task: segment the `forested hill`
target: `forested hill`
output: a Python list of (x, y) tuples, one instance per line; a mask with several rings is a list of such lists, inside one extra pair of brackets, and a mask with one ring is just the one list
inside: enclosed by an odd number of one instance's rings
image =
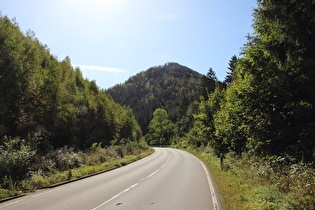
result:
[(30, 32), (24, 35), (15, 21), (11, 21), (9, 18), (0, 16), (0, 139), (4, 136), (18, 136), (25, 138), (39, 131), (46, 143), (42, 145), (51, 145), (56, 147), (68, 145), (81, 148), (85, 148), (95, 142), (101, 142), (105, 145), (109, 145), (112, 140), (120, 141), (118, 140), (128, 139), (132, 141), (139, 141), (142, 133), (132, 113), (131, 109), (125, 108), (114, 102), (111, 97), (105, 95), (103, 91), (99, 89), (94, 81), (89, 81), (83, 78), (81, 71), (77, 68), (73, 69), (68, 56), (61, 62), (51, 54), (47, 46), (42, 45), (32, 32)]
[(127, 80), (124, 84), (119, 84), (105, 91), (110, 94), (114, 100), (116, 102), (122, 105), (130, 106), (133, 110), (135, 116), (143, 131), (146, 133), (149, 123), (152, 118), (152, 115), (155, 109), (160, 108), (167, 110), (169, 119), (176, 121), (181, 106), (188, 106), (186, 104), (199, 98), (199, 91), (202, 75), (186, 67), (176, 63), (168, 63), (162, 66), (153, 67), (141, 72)]

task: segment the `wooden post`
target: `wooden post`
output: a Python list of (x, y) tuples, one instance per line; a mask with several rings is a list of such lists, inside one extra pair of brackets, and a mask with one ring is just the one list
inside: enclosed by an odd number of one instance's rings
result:
[(223, 170), (223, 162), (224, 156), (222, 152), (220, 155), (220, 160), (221, 170)]

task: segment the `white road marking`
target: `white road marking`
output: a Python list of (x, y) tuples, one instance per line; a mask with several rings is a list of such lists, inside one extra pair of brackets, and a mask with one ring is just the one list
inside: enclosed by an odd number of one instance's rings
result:
[(37, 192), (39, 193), (32, 196), (29, 196), (27, 195), (14, 201), (8, 201), (8, 203), (0, 207), (6, 207), (20, 202), (23, 201), (30, 199), (35, 198), (42, 196), (43, 196), (52, 192), (60, 190), (66, 187), (61, 187), (51, 190), (49, 190), (41, 192)]
[(9, 201), (9, 203), (5, 204), (2, 206), (0, 207), (6, 207), (12, 205), (16, 203), (18, 203), (24, 200), (26, 200), (25, 196), (24, 198), (22, 198), (12, 202)]
[(113, 200), (127, 192), (138, 185), (145, 180), (151, 177), (162, 169), (169, 161), (171, 157), (171, 153), (170, 155), (165, 163), (159, 168), (155, 171), (149, 175), (143, 178), (137, 183), (133, 184), (133, 185), (120, 192), (108, 200), (104, 202), (98, 206), (92, 209), (93, 210), (95, 210), (99, 208)]
[(211, 196), (213, 202), (213, 206), (215, 210), (218, 210), (219, 209), (218, 200), (216, 194), (214, 190), (214, 186), (207, 168), (203, 162), (199, 159), (193, 155), (192, 156), (198, 160), (203, 167), (204, 171), (205, 171), (206, 175), (210, 190)]

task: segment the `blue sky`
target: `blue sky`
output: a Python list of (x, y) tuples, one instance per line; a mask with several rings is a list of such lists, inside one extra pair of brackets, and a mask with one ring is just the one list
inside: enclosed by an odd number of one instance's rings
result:
[(122, 83), (130, 77), (153, 66), (163, 65), (168, 62), (177, 62), (205, 75), (211, 66), (220, 80), (224, 79), (229, 61), (234, 54), (239, 56), (240, 50), (246, 42), (245, 36), (253, 31), (251, 27), (252, 23), (252, 12), (256, 5), (256, 0), (111, 0), (0, 0), (0, 13), (11, 18), (15, 18), (23, 32), (30, 30), (34, 31), (40, 42), (47, 45), (53, 55), (57, 56), (60, 61), (69, 56), (74, 66), (79, 66), (85, 77), (91, 80), (96, 80), (97, 85), (104, 89), (108, 88), (118, 83)]

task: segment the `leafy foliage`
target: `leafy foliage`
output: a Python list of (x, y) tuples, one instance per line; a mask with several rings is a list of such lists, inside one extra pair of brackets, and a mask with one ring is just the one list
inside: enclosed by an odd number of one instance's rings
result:
[(19, 190), (31, 190), (64, 181), (84, 176), (104, 170), (109, 169), (126, 164), (130, 162), (145, 156), (153, 152), (144, 142), (140, 143), (129, 141), (122, 144), (112, 145), (105, 148), (101, 146), (101, 143), (93, 143), (92, 146), (85, 151), (79, 151), (72, 147), (63, 147), (50, 151), (43, 155), (39, 155), (38, 146), (41, 140), (38, 136), (28, 140), (29, 144), (24, 139), (18, 138), (13, 139), (8, 137), (4, 138), (3, 144), (0, 148), (0, 189), (0, 198), (6, 197), (6, 195), (19, 194)]
[(0, 147), (0, 179), (3, 180), (7, 179), (11, 179), (15, 180), (24, 178), (23, 176), (27, 173), (30, 166), (35, 156), (36, 152), (35, 148), (32, 148), (32, 145), (27, 143), (19, 138), (12, 139), (6, 136), (3, 143)]
[[(200, 101), (198, 112), (195, 116), (193, 129), (189, 133), (191, 144), (200, 145), (211, 145), (216, 149), (217, 153), (233, 151), (240, 155), (244, 152), (250, 151), (257, 155), (267, 156), (289, 154), (297, 158), (307, 160), (313, 160), (315, 147), (314, 138), (315, 120), (315, 77), (314, 73), (315, 63), (314, 55), (315, 41), (315, 33), (313, 25), (315, 20), (313, 10), (315, 6), (314, 1), (309, 0), (297, 1), (279, 1), (266, 0), (260, 1), (254, 13), (255, 21), (253, 25), (255, 31), (254, 35), (248, 37), (248, 41), (243, 50), (241, 58), (232, 57), (229, 64), (229, 70), (226, 83), (228, 85), (226, 90), (222, 92), (223, 96), (217, 101), (210, 93)], [(208, 107), (212, 103), (217, 104), (215, 109)]]
[(141, 130), (132, 113), (131, 109), (126, 107), (122, 107), (114, 102), (111, 97), (107, 95), (97, 87), (95, 81), (89, 81), (84, 79), (79, 68), (73, 69), (69, 56), (60, 62), (55, 57), (50, 54), (49, 49), (38, 41), (33, 32), (29, 32), (25, 35), (21, 32), (16, 22), (12, 21), (6, 17), (0, 17), (0, 137), (5, 135), (10, 136), (19, 136), (24, 139), (30, 134), (41, 132), (47, 143), (55, 147), (59, 147), (68, 145), (84, 149), (89, 146), (94, 142), (103, 142), (104, 145), (109, 145), (111, 140), (116, 139), (119, 141), (124, 138), (128, 138), (132, 141), (139, 141), (142, 134)]
[[(254, 27), (256, 35), (250, 39), (244, 52), (245, 58), (240, 61), (236, 69), (238, 77), (236, 86), (242, 86), (244, 83), (249, 85), (250, 89), (245, 92), (245, 89), (239, 92), (238, 102), (244, 111), (242, 113), (246, 119), (242, 121), (247, 130), (248, 148), (258, 152), (277, 154), (284, 152), (288, 152), (293, 155), (302, 157), (302, 152), (307, 158), (311, 158), (311, 150), (314, 146), (315, 113), (314, 88), (315, 79), (314, 74), (315, 61), (311, 55), (314, 51), (314, 42), (315, 34), (314, 27), (311, 26), (315, 20), (312, 10), (315, 6), (314, 1), (276, 1), (262, 1), (254, 14), (255, 20)], [(244, 98), (240, 96), (244, 93)]]
[(150, 122), (149, 127), (149, 131), (146, 137), (147, 142), (151, 145), (169, 145), (171, 142), (171, 138), (174, 134), (174, 126), (173, 122), (168, 119), (168, 115), (165, 109), (156, 109), (153, 114), (153, 118)]
[(136, 119), (139, 123), (144, 133), (147, 133), (149, 123), (153, 116), (153, 112), (158, 108), (165, 109), (168, 113), (168, 117), (174, 122), (178, 119), (181, 106), (183, 105), (182, 101), (184, 100), (188, 101), (187, 105), (193, 101), (199, 99), (198, 87), (200, 86), (201, 76), (200, 74), (188, 68), (175, 63), (168, 63), (162, 66), (153, 67), (130, 78), (123, 84), (117, 85), (107, 90), (106, 93), (110, 94), (114, 100), (116, 102), (122, 105), (130, 106), (135, 114)]
[(208, 99), (201, 98), (200, 102), (196, 102), (197, 108), (196, 112), (193, 116), (193, 125), (191, 129), (188, 134), (190, 144), (196, 147), (205, 146), (209, 144), (220, 150), (222, 149), (216, 147), (221, 147), (216, 142), (217, 138), (215, 135), (215, 131), (214, 116), (220, 108), (220, 103), (224, 96), (224, 92), (218, 87), (214, 92), (208, 95)]
[(263, 159), (246, 152), (241, 157), (234, 152), (230, 152), (226, 154), (223, 163), (223, 167), (213, 148), (209, 147), (204, 147), (204, 149), (199, 149), (199, 152), (192, 152), (207, 164), (214, 178), (222, 196), (222, 200), (223, 204), (226, 209), (315, 209), (314, 165), (298, 162), (294, 158), (286, 156), (273, 157), (268, 159)]

